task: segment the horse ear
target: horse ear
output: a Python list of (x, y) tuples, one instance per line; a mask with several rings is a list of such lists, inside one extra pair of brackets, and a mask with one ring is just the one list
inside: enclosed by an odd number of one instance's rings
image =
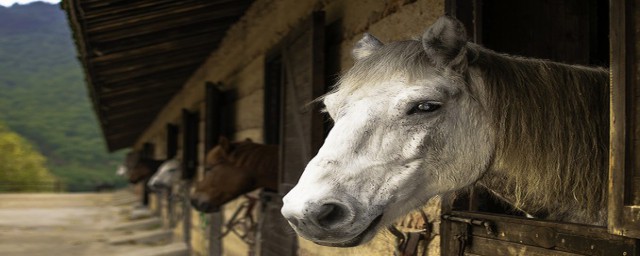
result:
[(383, 46), (383, 43), (369, 33), (364, 33), (363, 37), (357, 42), (352, 50), (352, 54), (355, 60), (359, 60), (365, 58), (378, 49)]
[(220, 136), (218, 141), (218, 145), (222, 148), (224, 152), (229, 152), (230, 150), (230, 144), (229, 140), (225, 137), (224, 136)]
[(423, 47), (429, 57), (433, 60), (435, 65), (441, 67), (449, 67), (460, 70), (466, 67), (466, 47), (467, 40), (466, 31), (463, 24), (455, 18), (444, 16), (436, 21), (433, 25), (426, 30), (422, 37), (422, 41)]

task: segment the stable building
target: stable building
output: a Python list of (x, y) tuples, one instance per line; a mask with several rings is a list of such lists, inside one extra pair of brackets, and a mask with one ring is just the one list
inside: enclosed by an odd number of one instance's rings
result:
[[(518, 3), (506, 0), (395, 0), (381, 1), (359, 0), (250, 0), (180, 1), (64, 0), (61, 5), (67, 11), (81, 62), (84, 68), (89, 93), (109, 150), (132, 148), (153, 159), (179, 158), (183, 163), (182, 182), (168, 195), (148, 193), (148, 203), (165, 221), (164, 225), (191, 247), (192, 255), (391, 255), (397, 251), (408, 253), (414, 251), (431, 255), (519, 255), (593, 255), (640, 255), (640, 174), (635, 150), (639, 108), (636, 103), (639, 74), (635, 67), (640, 51), (636, 36), (640, 23), (640, 1), (567, 0)], [(426, 27), (445, 14), (455, 16), (464, 23), (472, 41), (496, 51), (575, 64), (610, 66), (612, 78), (612, 112), (608, 228), (535, 220), (510, 216), (491, 206), (489, 196), (473, 189), (465, 196), (435, 198), (421, 209), (398, 221), (391, 232), (383, 232), (367, 245), (346, 249), (323, 247), (297, 237), (280, 214), (281, 199), (296, 183), (307, 162), (315, 155), (331, 126), (317, 106), (308, 103), (330, 90), (339, 74), (354, 64), (349, 52), (366, 31), (385, 41), (405, 40), (421, 35)], [(280, 145), (279, 188), (277, 192), (254, 191), (250, 194), (259, 200), (251, 213), (240, 213), (257, 221), (252, 227), (229, 233), (229, 221), (236, 220), (238, 211), (249, 199), (241, 197), (225, 205), (220, 213), (203, 214), (191, 209), (188, 198), (190, 185), (203, 177), (205, 153), (215, 146), (220, 135), (236, 140), (249, 138), (256, 142)]]

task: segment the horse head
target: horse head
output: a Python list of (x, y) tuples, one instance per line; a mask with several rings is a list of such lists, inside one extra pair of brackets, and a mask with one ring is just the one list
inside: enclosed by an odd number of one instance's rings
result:
[(471, 92), (466, 80), (469, 75), (467, 64), (470, 54), (463, 25), (453, 18), (443, 17), (425, 31), (421, 39), (385, 44), (367, 33), (351, 51), (356, 63), (342, 78), (334, 90), (323, 98), (326, 111), (334, 121), (334, 125), (319, 152), (307, 165), (298, 183), (283, 199), (282, 213), (296, 232), (303, 237), (323, 245), (346, 247), (358, 245), (371, 239), (379, 229), (427, 202), (433, 196), (460, 189), (473, 183), (483, 174), (491, 158), (494, 143), (489, 119), (484, 106)]
[(116, 171), (116, 175), (119, 176), (123, 177), (127, 176), (128, 172), (127, 168), (123, 165), (122, 165), (118, 166), (118, 167)]
[(157, 171), (149, 180), (147, 184), (148, 187), (154, 190), (159, 191), (163, 189), (171, 189), (172, 185), (179, 181), (181, 172), (181, 162), (176, 159), (172, 159), (165, 162), (159, 167)]
[(139, 182), (147, 179), (151, 177), (157, 170), (162, 161), (141, 157), (138, 152), (131, 152), (127, 154), (125, 162), (125, 167), (127, 171), (127, 177), (130, 183), (135, 184)]
[(217, 146), (210, 150), (207, 154), (205, 162), (205, 170), (204, 178), (195, 185), (191, 195), (191, 204), (198, 210), (204, 212), (213, 212), (218, 211), (220, 206), (243, 194), (247, 193), (258, 188), (266, 188), (272, 190), (277, 190), (277, 147), (257, 144), (248, 139), (244, 141), (231, 143), (225, 137), (221, 137)]

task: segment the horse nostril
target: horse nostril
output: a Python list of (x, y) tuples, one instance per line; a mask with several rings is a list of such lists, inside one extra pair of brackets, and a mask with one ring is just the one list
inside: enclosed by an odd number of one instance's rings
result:
[(316, 221), (319, 226), (325, 228), (330, 228), (335, 225), (341, 223), (348, 217), (347, 214), (348, 214), (347, 210), (344, 206), (337, 204), (332, 203), (328, 203), (323, 205), (319, 208), (315, 218)]

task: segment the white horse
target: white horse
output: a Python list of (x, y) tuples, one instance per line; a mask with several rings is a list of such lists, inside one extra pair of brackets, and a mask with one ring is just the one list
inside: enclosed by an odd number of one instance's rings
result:
[(169, 189), (180, 180), (181, 168), (181, 162), (175, 158), (166, 161), (160, 165), (157, 172), (152, 176), (147, 184), (148, 187), (154, 190)]
[(539, 218), (602, 225), (606, 219), (606, 161), (608, 149), (608, 72), (604, 69), (570, 65), (498, 54), (467, 41), (463, 25), (453, 18), (443, 17), (425, 31), (421, 39), (384, 44), (366, 33), (352, 51), (356, 63), (341, 79), (335, 89), (323, 98), (326, 110), (335, 123), (318, 154), (309, 162), (298, 183), (283, 199), (282, 213), (299, 235), (320, 244), (332, 246), (354, 246), (370, 240), (378, 230), (423, 204), (434, 196), (457, 191), (475, 184), (483, 186), (521, 210)]
[(128, 169), (123, 165), (119, 165), (116, 171), (116, 175), (119, 176), (123, 177), (127, 176), (128, 172)]

